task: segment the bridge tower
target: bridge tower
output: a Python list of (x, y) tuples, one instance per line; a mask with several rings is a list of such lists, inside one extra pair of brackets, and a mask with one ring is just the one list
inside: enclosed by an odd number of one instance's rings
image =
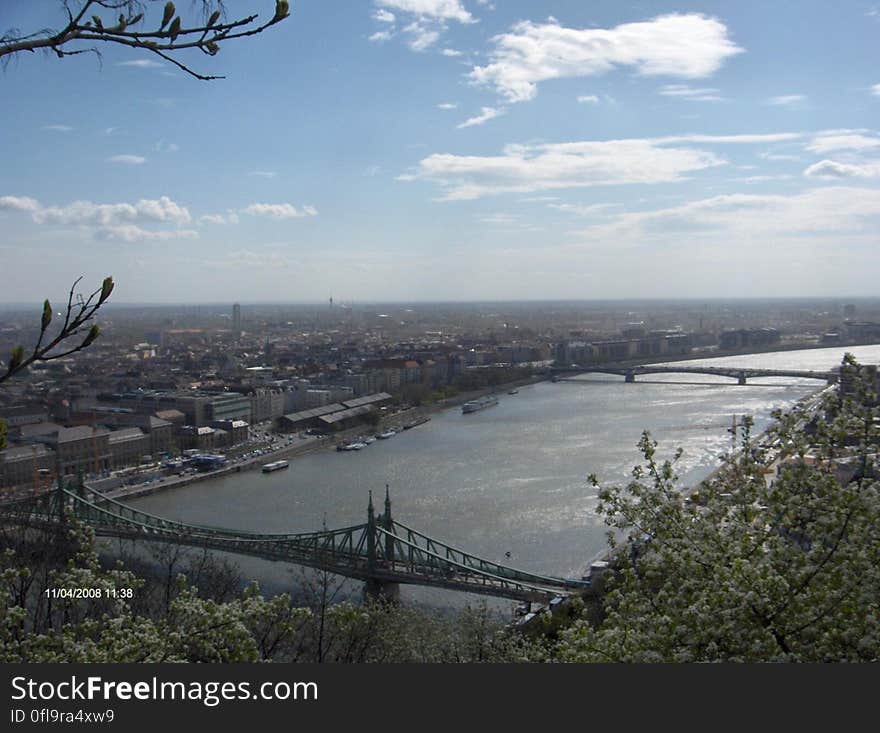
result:
[(385, 510), (382, 517), (384, 529), (389, 533), (385, 537), (385, 558), (392, 567), (394, 563), (394, 539), (390, 533), (393, 533), (393, 522), (391, 512), (391, 505), (389, 484), (386, 484)]
[(740, 372), (737, 377), (738, 379), (738, 385), (745, 385), (747, 384), (747, 380), (746, 373), (744, 372)]
[(635, 381), (635, 373), (632, 371), (626, 371), (624, 377), (625, 375), (625, 383), (634, 383)]
[[(367, 557), (368, 577), (365, 583), (364, 593), (367, 598), (377, 601), (395, 603), (399, 601), (399, 583), (386, 581), (377, 577), (377, 569), (379, 564), (377, 556), (377, 523), (372, 498), (372, 492), (370, 492), (367, 513)], [(385, 530), (390, 531), (392, 526), (390, 510), (391, 503), (387, 485), (386, 487), (385, 515), (378, 518)], [(393, 539), (386, 536), (385, 548), (387, 560), (393, 558)], [(390, 558), (387, 554), (389, 546), (391, 550)]]

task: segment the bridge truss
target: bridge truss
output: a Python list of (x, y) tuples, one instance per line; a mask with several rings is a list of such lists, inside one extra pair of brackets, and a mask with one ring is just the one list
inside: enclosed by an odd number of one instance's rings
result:
[(7, 522), (50, 528), (61, 526), (73, 516), (91, 526), (98, 536), (172, 543), (240, 554), (316, 568), (366, 582), (367, 593), (382, 597), (394, 597), (400, 584), (416, 584), (525, 601), (539, 601), (584, 590), (590, 582), (534, 574), (489, 561), (430, 537), (393, 519), (390, 498), (386, 488), (385, 513), (376, 516), (370, 495), (366, 523), (337, 529), (306, 533), (263, 533), (179, 522), (146, 513), (80, 486), (58, 488), (40, 495), (0, 505), (0, 515)]

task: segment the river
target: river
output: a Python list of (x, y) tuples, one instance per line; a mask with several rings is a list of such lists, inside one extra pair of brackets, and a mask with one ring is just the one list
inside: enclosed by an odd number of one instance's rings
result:
[[(596, 496), (586, 477), (593, 472), (604, 482), (625, 483), (639, 455), (636, 445), (645, 428), (660, 442), (660, 457), (671, 456), (679, 445), (684, 451), (679, 467), (684, 484), (701, 480), (717, 466), (719, 455), (731, 447), (730, 427), (733, 416), (752, 415), (757, 432), (767, 427), (773, 408), (785, 408), (825, 385), (815, 380), (784, 378), (755, 379), (743, 387), (721, 377), (671, 374), (639, 377), (634, 385), (609, 375), (584, 375), (573, 381), (543, 382), (519, 389), (518, 395), (501, 394), (497, 406), (464, 416), (457, 407), (433, 415), (432, 421), (356, 452), (321, 451), (293, 459), (289, 469), (268, 474), (247, 471), (128, 501), (136, 507), (158, 515), (191, 522), (271, 532), (311, 531), (365, 522), (368, 493), (371, 489), (380, 513), (386, 484), (390, 485), (394, 517), (417, 530), (483, 557), (534, 572), (578, 578), (605, 544), (605, 530), (596, 512)], [(807, 370), (837, 367), (846, 349), (839, 347), (687, 361), (687, 366), (705, 365)], [(258, 579), (267, 589), (287, 588), (292, 580), (290, 567), (251, 558), (236, 558), (244, 576)], [(403, 596), (426, 602), (458, 605), (451, 592), (406, 589)], [(864, 363), (880, 362), (880, 345), (848, 348)]]

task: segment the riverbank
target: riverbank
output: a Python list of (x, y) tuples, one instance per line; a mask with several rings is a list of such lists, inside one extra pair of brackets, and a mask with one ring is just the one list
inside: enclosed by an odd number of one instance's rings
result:
[(416, 406), (384, 417), (374, 426), (361, 425), (326, 436), (306, 436), (294, 439), (294, 443), (282, 446), (272, 451), (267, 451), (260, 456), (231, 464), (219, 469), (182, 476), (168, 476), (146, 483), (121, 487), (101, 492), (99, 486), (88, 484), (87, 488), (93, 489), (97, 493), (112, 499), (136, 498), (183, 487), (232, 474), (255, 470), (272, 461), (293, 459), (319, 451), (335, 451), (338, 446), (366, 433), (377, 433), (392, 429), (401, 430), (408, 426), (416, 426), (430, 420), (431, 415), (460, 405), (466, 402), (494, 392), (522, 387), (547, 380), (546, 376), (542, 374), (492, 387), (465, 392), (429, 404)]

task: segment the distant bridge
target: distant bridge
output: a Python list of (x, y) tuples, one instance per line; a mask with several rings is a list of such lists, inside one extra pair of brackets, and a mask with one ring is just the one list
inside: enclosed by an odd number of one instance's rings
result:
[(303, 565), (364, 581), (366, 593), (372, 597), (394, 599), (399, 595), (399, 584), (415, 584), (525, 601), (547, 601), (551, 596), (572, 594), (587, 589), (589, 581), (538, 575), (491, 562), (445, 544), (396, 521), (391, 517), (391, 502), (386, 488), (385, 513), (376, 516), (370, 494), (366, 523), (339, 529), (297, 534), (270, 534), (184, 523), (166, 519), (140, 511), (83, 487), (59, 487), (40, 495), (0, 505), (0, 518), (8, 522), (48, 528), (61, 527), (71, 514), (92, 527), (97, 535), (181, 544)]
[(607, 366), (586, 366), (550, 367), (554, 379), (562, 378), (566, 375), (585, 373), (596, 373), (613, 374), (623, 376), (626, 382), (636, 382), (636, 376), (655, 374), (699, 374), (719, 376), (735, 379), (739, 385), (746, 385), (749, 378), (770, 377), (784, 377), (818, 379), (831, 383), (837, 382), (838, 371), (783, 370), (740, 367), (681, 366), (654, 366), (650, 365), (638, 366)]

